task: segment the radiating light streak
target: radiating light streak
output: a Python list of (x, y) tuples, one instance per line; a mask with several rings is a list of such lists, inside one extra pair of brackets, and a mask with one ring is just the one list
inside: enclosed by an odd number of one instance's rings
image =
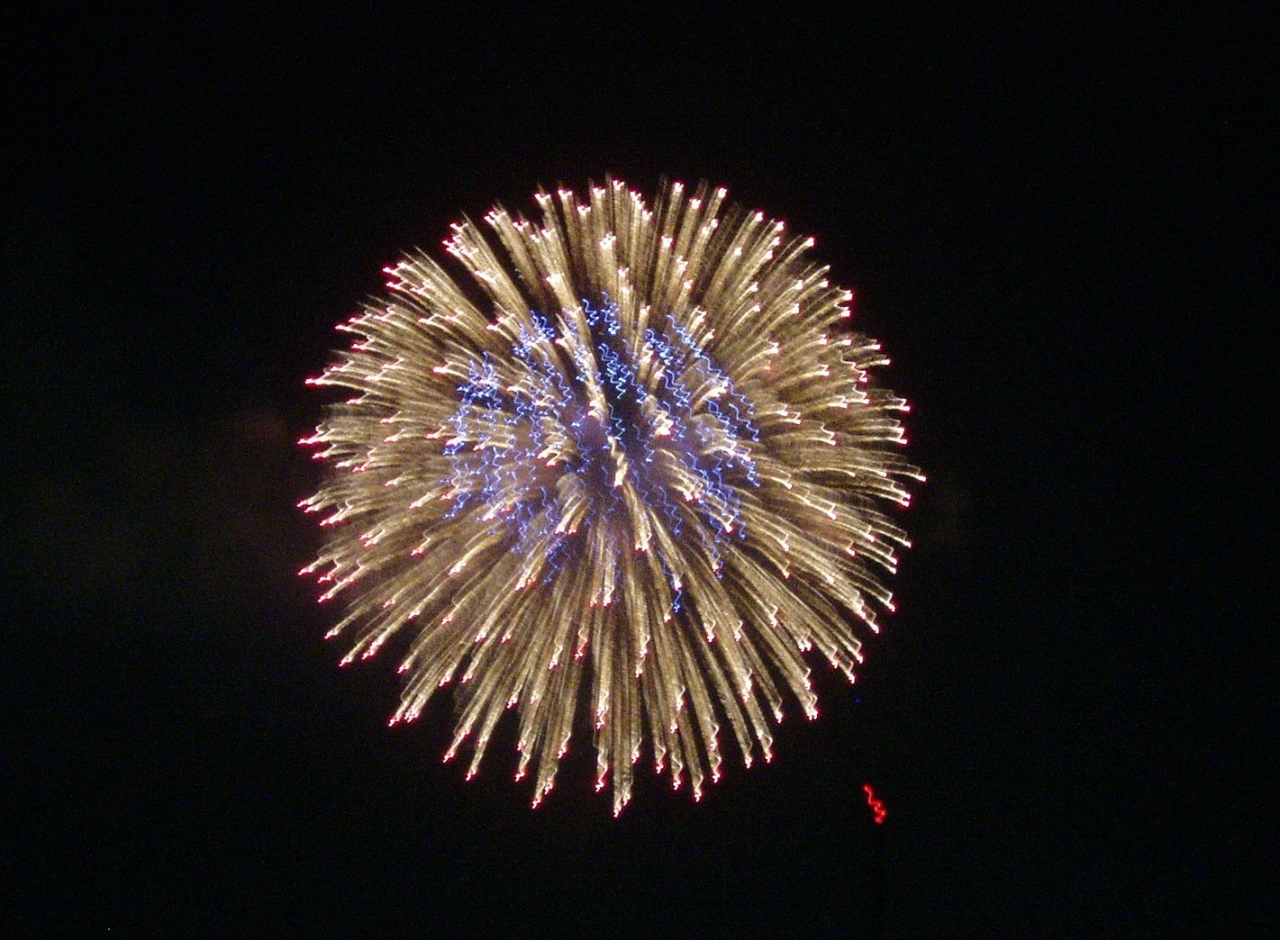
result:
[(338, 328), (356, 339), (312, 385), (349, 391), (306, 443), (329, 468), (326, 481), (301, 507), (320, 516), (329, 542), (305, 572), (349, 599), (349, 611), (329, 635), (352, 631), (356, 639), (345, 661), (370, 656), (399, 632), (409, 636), (400, 670), (407, 682), (392, 723), (418, 718), (431, 697), (457, 679), (458, 724), (446, 760), (471, 741), (473, 777), (501, 715), (513, 710), (519, 726), (519, 779), (532, 774), (535, 806), (549, 793), (572, 736), (580, 697), (591, 710), (599, 789), (611, 785), (615, 814), (625, 805), (646, 742), (658, 772), (669, 770), (678, 789), (687, 773), (693, 795), (722, 774), (721, 728), (727, 725), (745, 764), (773, 756), (766, 712), (779, 721), (788, 697), (818, 715), (805, 654), (816, 650), (851, 679), (862, 657), (854, 623), (877, 630), (873, 603), (893, 609), (875, 569), (892, 572), (906, 536), (878, 506), (910, 501), (904, 482), (924, 477), (901, 457), (903, 400), (870, 383), (870, 371), (886, 362), (877, 343), (847, 331), (852, 293), (827, 282), (826, 269), (806, 259), (813, 240), (785, 237), (783, 224), (725, 207), (726, 191), (670, 185), (653, 204), (612, 178), (582, 198), (569, 190), (537, 194), (541, 219), (514, 218), (499, 206), (485, 217), (497, 244), (469, 221), (455, 224), (444, 246), (476, 282), (468, 292), (427, 255), (416, 253), (387, 268), (387, 294)]

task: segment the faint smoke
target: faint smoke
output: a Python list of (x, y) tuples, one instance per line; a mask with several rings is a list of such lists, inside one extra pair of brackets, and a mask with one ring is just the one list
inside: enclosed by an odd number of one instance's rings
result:
[(134, 607), (162, 614), (216, 608), (272, 610), (299, 606), (308, 593), (295, 572), (314, 551), (314, 533), (293, 506), (314, 483), (306, 457), (295, 447), (288, 423), (275, 408), (262, 408), (238, 413), (191, 427), (123, 422), (108, 434), (88, 443), (77, 466), (16, 482), (17, 545), (17, 601), (52, 609)]

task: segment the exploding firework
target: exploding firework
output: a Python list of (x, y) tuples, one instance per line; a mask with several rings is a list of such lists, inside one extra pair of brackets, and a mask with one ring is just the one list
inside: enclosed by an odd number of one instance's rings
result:
[(425, 254), (415, 254), (386, 269), (388, 294), (338, 328), (355, 336), (351, 347), (313, 383), (354, 392), (305, 440), (328, 465), (327, 480), (301, 507), (321, 514), (331, 536), (309, 572), (328, 585), (323, 601), (345, 593), (351, 607), (329, 636), (352, 630), (357, 637), (344, 662), (373, 655), (397, 632), (412, 633), (400, 671), (407, 679), (393, 722), (416, 719), (438, 689), (457, 681), (459, 719), (447, 761), (470, 739), (472, 776), (505, 710), (518, 713), (518, 778), (535, 773), (535, 807), (551, 789), (580, 709), (591, 713), (600, 790), (612, 778), (614, 813), (627, 803), (643, 748), (679, 788), (687, 773), (694, 797), (720, 775), (724, 723), (746, 763), (772, 756), (770, 726), (793, 696), (810, 719), (818, 714), (806, 654), (815, 651), (851, 679), (862, 658), (854, 624), (877, 630), (873, 603), (893, 609), (876, 571), (893, 571), (906, 535), (877, 507), (910, 501), (903, 480), (924, 478), (897, 453), (905, 401), (870, 383), (869, 372), (886, 363), (878, 344), (847, 329), (852, 293), (827, 282), (826, 269), (806, 259), (813, 240), (787, 237), (782, 223), (726, 207), (724, 189), (668, 187), (652, 206), (616, 179), (581, 197), (570, 191), (538, 194), (539, 221), (491, 210), (489, 239), (469, 220), (455, 225), (445, 246), (475, 282), (464, 288)]

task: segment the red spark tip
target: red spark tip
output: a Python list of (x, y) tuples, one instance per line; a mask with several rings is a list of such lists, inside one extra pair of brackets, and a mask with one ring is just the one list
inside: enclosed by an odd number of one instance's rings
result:
[(864, 784), (863, 789), (866, 794), (868, 806), (872, 809), (874, 816), (874, 820), (877, 825), (883, 824), (887, 815), (887, 811), (882, 801), (876, 797), (873, 789), (870, 784)]

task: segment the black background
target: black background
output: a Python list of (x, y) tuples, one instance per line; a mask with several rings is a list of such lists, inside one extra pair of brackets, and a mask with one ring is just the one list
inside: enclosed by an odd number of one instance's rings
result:
[[(1249, 415), (1265, 398), (1264, 291), (1273, 288), (1275, 185), (1267, 175), (1261, 64), (1275, 24), (1247, 18), (958, 10), (910, 4), (889, 15), (780, 8), (657, 15), (635, 6), (568, 14), (335, 13), (263, 3), (251, 8), (5, 14), (2, 392), (6, 581), (3, 628), (4, 920), (23, 934), (216, 935), (1075, 936), (1272, 936), (1278, 814), (1259, 739), (1274, 734), (1275, 699), (1258, 679), (1272, 670), (1274, 607), (1261, 607), (1269, 433)], [(434, 251), (460, 213), (478, 217), (495, 201), (528, 212), (537, 186), (580, 186), (609, 172), (651, 193), (662, 177), (727, 185), (733, 198), (815, 236), (835, 279), (858, 290), (857, 326), (883, 340), (895, 363), (881, 378), (913, 402), (911, 455), (931, 476), (906, 520), (917, 541), (893, 586), (900, 602), (854, 688), (822, 679), (823, 718), (784, 723), (772, 765), (729, 772), (698, 806), (647, 773), (621, 820), (590, 787), (591, 755), (581, 746), (546, 806), (530, 812), (509, 750), (495, 747), (476, 782), (439, 762), (451, 724), (447, 697), (413, 728), (385, 728), (397, 694), (391, 659), (339, 671), (312, 585), (295, 577), (319, 539), (293, 506), (318, 479), (295, 441), (315, 424), (325, 398), (302, 387), (343, 339), (331, 329), (381, 286), (380, 268), (414, 245)], [(886, 826), (874, 827), (860, 787), (869, 781), (889, 808)]]

